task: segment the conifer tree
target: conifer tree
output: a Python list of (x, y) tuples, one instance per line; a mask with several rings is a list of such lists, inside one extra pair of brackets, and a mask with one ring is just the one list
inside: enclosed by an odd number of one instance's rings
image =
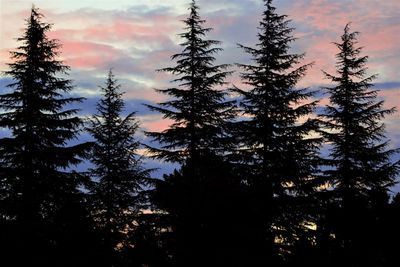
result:
[(216, 88), (225, 84), (224, 78), (231, 73), (227, 71), (228, 65), (215, 65), (215, 55), (222, 49), (214, 46), (220, 44), (220, 41), (203, 39), (205, 35), (212, 29), (203, 27), (205, 20), (201, 19), (198, 13), (198, 7), (193, 0), (190, 6), (190, 15), (184, 22), (186, 32), (179, 34), (184, 41), (180, 44), (184, 51), (171, 57), (177, 64), (173, 67), (166, 68), (159, 70), (176, 76), (173, 82), (178, 83), (178, 87), (156, 90), (173, 98), (156, 106), (148, 105), (151, 110), (162, 113), (166, 119), (170, 119), (174, 122), (169, 128), (162, 132), (148, 132), (147, 134), (161, 144), (161, 148), (148, 147), (156, 158), (168, 161), (181, 163), (189, 161), (204, 153), (210, 153), (221, 155), (225, 152), (224, 146), (228, 140), (226, 134), (227, 120), (232, 118), (233, 101), (226, 101), (226, 92)]
[[(82, 176), (70, 171), (71, 167), (81, 162), (81, 157), (85, 156), (88, 147), (88, 143), (73, 145), (69, 143), (76, 138), (82, 123), (81, 119), (76, 116), (78, 109), (67, 109), (66, 106), (80, 102), (81, 98), (67, 97), (68, 93), (72, 88), (70, 80), (64, 78), (68, 71), (69, 67), (59, 60), (59, 50), (60, 46), (56, 40), (49, 39), (47, 35), (51, 28), (50, 24), (42, 22), (42, 15), (37, 8), (33, 7), (22, 36), (17, 39), (21, 44), (16, 51), (11, 52), (13, 62), (8, 64), (10, 69), (4, 73), (13, 79), (12, 83), (8, 85), (9, 91), (0, 96), (0, 106), (2, 110), (0, 117), (0, 126), (10, 131), (10, 136), (0, 139), (1, 163), (1, 186), (2, 194), (0, 207), (1, 217), (7, 221), (13, 227), (15, 236), (11, 245), (24, 256), (15, 259), (30, 260), (32, 264), (37, 264), (36, 260), (44, 262), (52, 257), (54, 253), (53, 249), (63, 245), (60, 236), (71, 230), (66, 227), (74, 220), (69, 214), (65, 213), (70, 207), (80, 203), (82, 199), (78, 187), (82, 181)], [(61, 223), (57, 222), (59, 217), (69, 218)], [(44, 251), (50, 255), (43, 255)]]
[(108, 261), (110, 266), (116, 266), (121, 259), (116, 252), (124, 250), (132, 244), (127, 244), (130, 234), (135, 227), (134, 223), (144, 203), (141, 194), (142, 188), (149, 180), (149, 171), (143, 168), (141, 160), (137, 153), (140, 144), (135, 135), (138, 128), (138, 122), (135, 117), (135, 113), (130, 113), (125, 118), (121, 117), (125, 105), (122, 97), (123, 93), (119, 92), (120, 87), (110, 69), (106, 83), (102, 90), (104, 96), (98, 103), (97, 108), (98, 114), (91, 119), (88, 131), (93, 137), (95, 141), (91, 158), (94, 167), (91, 171), (93, 180), (89, 191), (92, 207), (92, 216), (97, 227), (101, 232), (104, 238), (104, 244), (106, 248)]
[(369, 57), (361, 55), (362, 48), (357, 46), (357, 38), (358, 32), (351, 32), (348, 24), (345, 28), (340, 42), (334, 43), (340, 51), (337, 55), (336, 71), (335, 75), (324, 72), (327, 78), (336, 85), (325, 88), (329, 93), (330, 105), (327, 106), (324, 116), (325, 131), (322, 133), (331, 147), (329, 162), (329, 168), (325, 173), (331, 186), (330, 195), (330, 220), (335, 233), (339, 249), (343, 253), (341, 259), (346, 261), (347, 266), (364, 266), (363, 264), (370, 264), (375, 260), (368, 257), (375, 253), (367, 253), (369, 244), (371, 249), (375, 245), (367, 242), (364, 238), (372, 237), (375, 230), (374, 221), (377, 221), (376, 216), (368, 213), (387, 202), (390, 187), (394, 185), (396, 176), (398, 172), (398, 162), (391, 162), (391, 157), (398, 151), (394, 149), (388, 149), (388, 142), (385, 138), (384, 125), (382, 121), (386, 115), (392, 114), (395, 109), (383, 109), (384, 102), (377, 99), (378, 91), (371, 89), (376, 75), (367, 76), (367, 69), (366, 64)]
[(295, 40), (286, 15), (278, 15), (271, 0), (265, 0), (265, 6), (258, 36), (259, 41), (254, 48), (240, 45), (252, 58), (253, 64), (238, 64), (244, 70), (241, 75), (244, 83), (250, 86), (249, 90), (234, 89), (242, 96), (241, 105), (245, 117), (237, 123), (238, 153), (238, 172), (242, 173), (243, 179), (249, 186), (249, 194), (251, 199), (249, 205), (254, 212), (249, 219), (249, 227), (255, 230), (248, 236), (255, 239), (248, 241), (253, 247), (254, 255), (249, 258), (264, 265), (262, 258), (272, 264), (277, 264), (278, 254), (291, 249), (286, 247), (293, 242), (293, 238), (303, 232), (303, 223), (308, 221), (304, 207), (311, 198), (317, 183), (315, 178), (318, 162), (318, 150), (320, 138), (311, 136), (318, 126), (315, 120), (308, 118), (315, 108), (316, 102), (311, 100), (313, 93), (309, 90), (296, 88), (297, 84), (311, 64), (299, 65), (305, 54), (290, 54), (290, 44)]
[(167, 101), (154, 106), (148, 106), (151, 110), (159, 112), (166, 118), (173, 121), (172, 126), (161, 132), (152, 132), (146, 133), (161, 145), (157, 147), (148, 147), (154, 158), (181, 164), (181, 168), (173, 173), (164, 177), (164, 181), (160, 181), (156, 187), (154, 201), (158, 208), (167, 212), (165, 219), (169, 224), (168, 229), (172, 229), (168, 250), (172, 256), (173, 262), (176, 266), (199, 266), (214, 263), (218, 248), (223, 248), (222, 242), (227, 242), (218, 239), (224, 231), (232, 228), (224, 222), (228, 216), (219, 216), (228, 212), (232, 207), (233, 203), (229, 203), (231, 189), (235, 187), (230, 175), (230, 168), (224, 158), (229, 153), (231, 140), (228, 133), (229, 121), (234, 117), (234, 102), (227, 100), (227, 92), (220, 88), (225, 85), (225, 77), (230, 74), (227, 64), (215, 65), (215, 55), (220, 52), (219, 41), (206, 39), (206, 35), (212, 29), (204, 27), (205, 21), (201, 19), (196, 1), (192, 1), (189, 8), (190, 13), (187, 19), (183, 21), (185, 25), (184, 32), (179, 35), (184, 40), (181, 44), (182, 52), (172, 56), (172, 60), (176, 61), (175, 66), (160, 70), (174, 75), (173, 82), (178, 85), (172, 88), (157, 90), (170, 97)]

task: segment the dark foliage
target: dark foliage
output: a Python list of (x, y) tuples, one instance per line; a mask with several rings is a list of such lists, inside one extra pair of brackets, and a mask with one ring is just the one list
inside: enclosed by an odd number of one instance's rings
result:
[(340, 42), (334, 44), (340, 49), (337, 55), (336, 75), (324, 74), (336, 85), (325, 89), (330, 93), (330, 102), (323, 117), (325, 129), (323, 135), (332, 147), (329, 160), (327, 162), (329, 166), (325, 172), (330, 186), (327, 193), (327, 217), (324, 222), (323, 228), (328, 227), (330, 233), (334, 235), (331, 246), (334, 259), (330, 260), (349, 266), (378, 266), (382, 265), (379, 246), (375, 239), (380, 231), (380, 224), (379, 211), (388, 201), (390, 187), (395, 184), (395, 177), (398, 172), (398, 162), (391, 162), (391, 158), (398, 150), (388, 149), (388, 143), (385, 139), (384, 126), (382, 120), (385, 116), (393, 113), (394, 109), (383, 109), (383, 102), (377, 99), (377, 91), (370, 88), (377, 75), (367, 76), (366, 64), (368, 57), (360, 55), (362, 51), (361, 47), (357, 47), (357, 38), (358, 32), (350, 32), (349, 24), (346, 26)]
[(93, 137), (95, 141), (91, 157), (94, 167), (91, 171), (92, 182), (89, 187), (89, 198), (91, 202), (91, 215), (97, 228), (102, 234), (109, 266), (121, 266), (121, 252), (129, 249), (134, 243), (128, 238), (133, 230), (137, 219), (146, 202), (143, 196), (144, 186), (148, 186), (149, 180), (149, 171), (143, 168), (140, 157), (136, 154), (140, 144), (135, 136), (138, 127), (138, 123), (133, 113), (128, 114), (125, 118), (121, 118), (124, 107), (124, 103), (115, 77), (110, 70), (105, 87), (101, 87), (104, 95), (97, 105), (98, 114), (91, 119), (88, 131)]
[(220, 42), (203, 38), (212, 29), (203, 27), (205, 21), (200, 18), (197, 5), (192, 0), (189, 17), (184, 22), (186, 31), (179, 36), (185, 40), (181, 44), (183, 51), (172, 56), (172, 60), (176, 61), (176, 66), (159, 70), (170, 73), (176, 77), (172, 82), (178, 83), (178, 87), (156, 90), (159, 92), (170, 96), (172, 100), (161, 103), (157, 106), (147, 106), (152, 110), (163, 114), (164, 119), (171, 119), (173, 123), (169, 128), (162, 132), (148, 132), (147, 134), (161, 144), (161, 148), (149, 147), (155, 158), (173, 162), (183, 163), (187, 160), (193, 159), (202, 154), (212, 152), (213, 154), (224, 155), (228, 140), (226, 131), (227, 121), (233, 117), (233, 101), (226, 101), (226, 92), (216, 88), (225, 85), (224, 78), (231, 73), (226, 70), (229, 65), (214, 65), (215, 55), (222, 49), (214, 46)]
[[(312, 204), (311, 200), (314, 190), (319, 183), (316, 177), (318, 169), (318, 149), (321, 139), (312, 136), (313, 131), (317, 130), (318, 125), (315, 120), (308, 118), (312, 113), (316, 105), (315, 101), (309, 100), (313, 94), (309, 90), (296, 88), (297, 83), (304, 75), (311, 64), (299, 65), (303, 55), (289, 53), (290, 44), (295, 40), (292, 35), (293, 29), (288, 26), (289, 22), (284, 15), (278, 15), (270, 0), (265, 2), (265, 9), (260, 25), (259, 42), (255, 48), (240, 45), (245, 51), (252, 56), (253, 64), (249, 65), (238, 64), (243, 69), (242, 78), (244, 83), (250, 86), (250, 90), (235, 89), (242, 97), (241, 106), (245, 119), (238, 122), (236, 136), (240, 145), (237, 154), (238, 171), (242, 176), (244, 181), (248, 186), (252, 200), (251, 207), (254, 211), (252, 215), (252, 227), (258, 229), (254, 233), (257, 240), (253, 241), (255, 256), (263, 264), (280, 261), (279, 257), (291, 251), (291, 245), (300, 236), (309, 230), (306, 226), (310, 219), (307, 215), (306, 208)], [(305, 122), (300, 121), (305, 118)]]
[[(290, 46), (295, 40), (287, 16), (277, 14), (271, 0), (264, 0), (265, 7), (259, 29), (258, 42), (254, 48), (240, 45), (253, 61), (249, 64), (238, 64), (242, 70), (241, 77), (249, 90), (232, 89), (241, 105), (230, 99), (225, 80), (230, 73), (226, 64), (217, 65), (215, 56), (222, 51), (218, 41), (205, 39), (211, 28), (204, 27), (196, 2), (192, 0), (182, 37), (182, 52), (172, 56), (175, 66), (159, 70), (172, 75), (175, 86), (157, 91), (170, 97), (164, 102), (146, 107), (161, 114), (172, 123), (165, 131), (145, 133), (155, 142), (147, 147), (150, 156), (156, 159), (181, 164), (178, 169), (159, 180), (152, 179), (139, 152), (140, 144), (136, 136), (139, 124), (134, 112), (122, 117), (125, 105), (119, 84), (110, 70), (95, 116), (90, 119), (86, 128), (96, 142), (79, 144), (76, 139), (83, 125), (75, 109), (66, 108), (80, 102), (83, 98), (70, 97), (71, 82), (67, 77), (69, 68), (60, 60), (59, 43), (46, 37), (52, 25), (43, 22), (39, 10), (33, 7), (16, 51), (11, 52), (12, 62), (5, 74), (13, 80), (0, 96), (0, 126), (7, 135), (0, 140), (0, 266), (136, 266), (140, 267), (269, 266), (352, 266), (391, 267), (399, 265), (396, 241), (400, 238), (400, 195), (391, 197), (390, 188), (395, 184), (400, 162), (392, 161), (398, 150), (390, 149), (382, 120), (396, 110), (384, 108), (372, 83), (376, 76), (367, 76), (367, 57), (361, 55), (362, 49), (357, 46), (357, 32), (350, 32), (348, 24), (339, 43), (335, 75), (324, 73), (334, 86), (326, 88), (331, 102), (316, 120), (313, 111), (317, 104), (309, 88), (299, 89), (298, 84), (311, 64), (302, 65), (304, 54), (290, 54)], [(73, 171), (76, 165), (89, 158), (94, 165), (87, 174)], [(321, 159), (318, 152), (322, 143), (330, 153), (326, 159)]]
[[(32, 8), (31, 14), (27, 21), (27, 27), (18, 41), (22, 43), (18, 50), (11, 53), (14, 62), (9, 64), (10, 70), (4, 73), (13, 79), (13, 83), (8, 85), (9, 92), (0, 95), (0, 106), (2, 110), (0, 117), (0, 126), (11, 131), (11, 135), (0, 139), (1, 163), (1, 195), (0, 214), (2, 222), (7, 226), (1, 230), (12, 235), (9, 245), (21, 255), (15, 260), (27, 260), (37, 264), (50, 264), (54, 259), (54, 254), (64, 258), (66, 250), (77, 252), (70, 242), (74, 238), (78, 238), (77, 234), (87, 226), (85, 217), (78, 217), (81, 211), (85, 211), (82, 195), (78, 188), (84, 181), (84, 176), (69, 170), (72, 166), (77, 165), (86, 154), (89, 143), (70, 145), (71, 141), (76, 139), (82, 122), (80, 118), (74, 115), (79, 111), (75, 109), (67, 110), (63, 108), (68, 104), (80, 102), (81, 98), (65, 97), (72, 88), (68, 79), (61, 78), (67, 74), (68, 67), (57, 59), (59, 55), (57, 41), (46, 38), (51, 25), (41, 22), (42, 17), (37, 8)], [(71, 256), (70, 260), (77, 259)]]
[(221, 49), (214, 46), (219, 45), (218, 41), (205, 39), (205, 35), (212, 29), (203, 27), (205, 21), (201, 19), (198, 13), (198, 7), (193, 0), (189, 9), (191, 14), (184, 22), (186, 31), (179, 36), (184, 40), (181, 44), (183, 52), (172, 56), (172, 60), (176, 61), (176, 66), (160, 70), (170, 73), (176, 77), (173, 82), (179, 83), (177, 87), (157, 91), (171, 96), (169, 101), (148, 108), (163, 114), (164, 118), (172, 120), (172, 125), (162, 132), (152, 132), (147, 134), (161, 144), (161, 148), (149, 148), (154, 157), (163, 160), (182, 163), (182, 167), (172, 174), (165, 176), (165, 180), (158, 183), (154, 195), (154, 201), (158, 208), (167, 213), (164, 217), (167, 227), (164, 236), (168, 236), (166, 251), (170, 253), (171, 263), (177, 266), (201, 266), (220, 263), (232, 258), (226, 250), (236, 242), (228, 242), (228, 238), (232, 238), (234, 229), (229, 225), (234, 219), (233, 199), (237, 189), (230, 167), (225, 158), (231, 150), (231, 138), (228, 132), (230, 121), (234, 115), (234, 102), (226, 100), (228, 94), (220, 87), (225, 85), (224, 78), (231, 73), (226, 70), (228, 65), (214, 65), (215, 56)]

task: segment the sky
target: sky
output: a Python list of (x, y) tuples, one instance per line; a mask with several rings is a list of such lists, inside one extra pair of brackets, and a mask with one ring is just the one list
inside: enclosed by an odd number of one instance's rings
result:
[[(141, 124), (141, 130), (159, 131), (168, 127), (169, 122), (162, 119), (160, 115), (149, 111), (142, 103), (155, 103), (165, 100), (165, 96), (155, 93), (154, 88), (162, 89), (170, 86), (171, 75), (155, 71), (160, 68), (173, 66), (170, 56), (181, 51), (178, 34), (182, 31), (183, 25), (182, 20), (187, 17), (190, 0), (27, 0), (0, 0), (0, 71), (8, 70), (6, 63), (12, 62), (8, 53), (19, 45), (16, 40), (21, 34), (33, 3), (45, 16), (43, 21), (54, 24), (49, 37), (58, 39), (62, 45), (61, 58), (71, 67), (70, 76), (75, 86), (73, 93), (87, 98), (80, 106), (82, 116), (93, 114), (96, 102), (100, 96), (99, 86), (104, 84), (108, 70), (112, 68), (122, 87), (128, 111), (136, 111)], [(363, 47), (363, 55), (369, 55), (369, 74), (378, 74), (374, 88), (380, 90), (379, 97), (385, 100), (385, 108), (396, 107), (400, 110), (400, 0), (274, 0), (278, 13), (287, 15), (295, 29), (294, 34), (297, 39), (292, 45), (292, 52), (307, 53), (303, 63), (314, 62), (314, 66), (298, 86), (316, 89), (329, 85), (329, 81), (325, 79), (321, 70), (334, 73), (336, 48), (332, 43), (339, 40), (346, 23), (351, 22), (351, 29), (360, 32), (359, 43)], [(201, 17), (207, 21), (205, 25), (214, 29), (207, 37), (221, 41), (221, 46), (224, 50), (217, 55), (217, 63), (250, 63), (250, 57), (241, 50), (238, 45), (254, 46), (257, 42), (257, 29), (263, 10), (263, 0), (197, 0)], [(387, 132), (391, 147), (400, 147), (400, 112), (386, 118)], [(226, 80), (240, 88), (239, 70)], [(0, 76), (0, 92), (9, 81), (8, 77)], [(167, 172), (174, 167), (154, 162), (152, 166), (160, 167)], [(320, 94), (321, 104), (326, 103), (326, 96)], [(141, 132), (139, 137), (145, 142), (149, 142)]]

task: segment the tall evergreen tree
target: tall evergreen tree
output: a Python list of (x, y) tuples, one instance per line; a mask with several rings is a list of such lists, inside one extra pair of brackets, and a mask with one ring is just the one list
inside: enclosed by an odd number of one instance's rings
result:
[(226, 101), (226, 92), (216, 88), (225, 84), (225, 77), (231, 73), (227, 71), (228, 65), (215, 65), (215, 55), (222, 49), (214, 46), (220, 44), (220, 41), (203, 39), (205, 35), (212, 29), (203, 27), (205, 20), (201, 19), (198, 13), (198, 7), (193, 0), (190, 6), (190, 15), (184, 22), (186, 32), (179, 34), (184, 40), (181, 44), (183, 51), (172, 56), (172, 60), (176, 60), (176, 66), (162, 69), (160, 71), (167, 72), (178, 77), (172, 81), (178, 83), (178, 87), (156, 90), (173, 98), (156, 106), (148, 105), (151, 110), (162, 113), (166, 119), (170, 119), (174, 122), (169, 128), (162, 132), (149, 132), (148, 135), (161, 144), (161, 148), (148, 147), (156, 158), (179, 163), (187, 162), (204, 153), (210, 153), (220, 155), (224, 155), (227, 140), (226, 131), (227, 121), (233, 117), (233, 101)]
[[(72, 242), (83, 242), (80, 235), (85, 227), (91, 228), (85, 221), (85, 208), (81, 192), (78, 188), (84, 180), (82, 175), (71, 171), (71, 168), (81, 162), (81, 158), (85, 156), (89, 145), (88, 143), (72, 145), (82, 125), (81, 119), (75, 115), (78, 110), (65, 107), (80, 102), (81, 98), (68, 97), (68, 93), (72, 88), (70, 80), (64, 78), (68, 73), (69, 67), (59, 60), (59, 42), (46, 37), (52, 26), (41, 21), (43, 16), (37, 8), (33, 7), (23, 35), (16, 40), (22, 43), (15, 51), (11, 52), (13, 62), (8, 64), (10, 69), (4, 73), (14, 80), (8, 85), (9, 91), (0, 95), (0, 127), (10, 132), (9, 136), (0, 139), (1, 177), (1, 197), (0, 210), (2, 222), (1, 233), (3, 244), (7, 249), (4, 255), (12, 258), (15, 265), (19, 265), (18, 261), (27, 261), (31, 264), (44, 266), (54, 264), (57, 259), (64, 259), (65, 254), (71, 253), (77, 256), (75, 248), (80, 247)], [(69, 262), (76, 262), (76, 257), (70, 257)], [(18, 253), (19, 257), (12, 257), (11, 252)]]
[(56, 77), (57, 73), (65, 74), (68, 69), (61, 61), (56, 60), (58, 45), (56, 41), (47, 39), (46, 34), (52, 26), (40, 21), (41, 15), (36, 8), (33, 8), (23, 36), (17, 40), (24, 43), (16, 51), (11, 52), (14, 62), (9, 65), (11, 70), (5, 73), (13, 78), (14, 82), (7, 86), (13, 90), (0, 96), (2, 110), (9, 111), (1, 113), (1, 126), (11, 130), (12, 137), (2, 138), (1, 140), (3, 171), (6, 183), (9, 189), (8, 200), (14, 202), (5, 204), (7, 218), (27, 221), (41, 219), (52, 213), (63, 200), (55, 198), (75, 190), (76, 182), (70, 174), (57, 170), (80, 162), (76, 156), (83, 152), (79, 146), (65, 147), (65, 143), (76, 136), (75, 131), (81, 122), (78, 117), (71, 117), (77, 110), (62, 111), (64, 105), (81, 100), (77, 98), (63, 98), (61, 93), (68, 92), (71, 88), (69, 80)]
[(97, 105), (98, 114), (93, 117), (88, 129), (95, 141), (91, 159), (95, 166), (91, 171), (93, 180), (89, 193), (92, 205), (92, 215), (97, 227), (101, 232), (104, 238), (104, 244), (106, 248), (109, 266), (119, 266), (121, 258), (117, 252), (126, 250), (132, 244), (128, 244), (130, 234), (135, 227), (135, 222), (144, 203), (141, 196), (142, 188), (149, 180), (149, 171), (142, 166), (141, 158), (136, 154), (140, 143), (135, 137), (138, 127), (138, 123), (135, 117), (135, 113), (128, 114), (125, 118), (121, 117), (125, 105), (122, 98), (123, 94), (118, 91), (120, 87), (111, 71), (110, 71), (105, 85), (102, 89), (104, 95)]
[[(235, 89), (242, 97), (241, 103), (242, 111), (245, 117), (237, 123), (237, 134), (239, 147), (237, 163), (239, 167), (238, 172), (242, 173), (245, 183), (249, 185), (250, 209), (254, 211), (249, 219), (249, 228), (254, 229), (253, 233), (249, 234), (249, 238), (254, 238), (248, 242), (254, 246), (250, 249), (254, 255), (250, 257), (257, 264), (265, 264), (265, 260), (276, 265), (279, 260), (278, 254), (291, 249), (286, 246), (293, 242), (305, 230), (304, 223), (308, 221), (305, 211), (305, 204), (311, 199), (312, 193), (317, 184), (315, 177), (318, 163), (318, 148), (321, 141), (320, 138), (311, 136), (318, 126), (315, 120), (309, 118), (317, 104), (309, 98), (314, 94), (307, 89), (299, 89), (295, 87), (311, 64), (299, 65), (305, 54), (290, 54), (290, 45), (295, 39), (292, 34), (293, 28), (289, 27), (290, 22), (285, 15), (278, 15), (271, 0), (265, 0), (265, 6), (258, 36), (259, 41), (254, 48), (241, 45), (245, 52), (251, 55), (253, 64), (238, 64), (244, 70), (241, 75), (243, 82), (252, 88), (248, 90)], [(269, 257), (264, 257), (267, 252)]]
[(176, 77), (173, 82), (178, 83), (176, 87), (165, 89), (157, 90), (171, 98), (167, 101), (148, 108), (152, 110), (162, 113), (166, 119), (173, 120), (173, 125), (161, 132), (152, 132), (146, 133), (161, 145), (157, 147), (148, 147), (154, 158), (182, 164), (181, 168), (170, 175), (164, 176), (165, 180), (160, 182), (156, 188), (154, 200), (158, 207), (169, 213), (165, 217), (172, 229), (170, 246), (167, 250), (171, 251), (174, 262), (177, 266), (199, 266), (213, 262), (218, 254), (218, 247), (222, 248), (222, 233), (230, 227), (223, 222), (228, 216), (222, 217), (231, 209), (233, 203), (229, 203), (229, 193), (234, 186), (230, 176), (230, 169), (224, 158), (229, 150), (231, 140), (228, 135), (229, 120), (234, 116), (234, 102), (227, 100), (227, 92), (220, 87), (225, 85), (225, 77), (230, 74), (227, 64), (215, 65), (215, 55), (222, 50), (218, 46), (219, 41), (206, 39), (206, 34), (212, 29), (204, 27), (205, 21), (200, 18), (199, 9), (195, 1), (192, 1), (189, 8), (190, 12), (188, 18), (183, 21), (185, 25), (185, 32), (179, 35), (184, 40), (181, 44), (182, 52), (172, 56), (172, 60), (176, 61), (176, 65), (160, 70), (170, 73)]
[(387, 115), (391, 114), (396, 110), (383, 108), (383, 102), (377, 99), (378, 90), (371, 90), (376, 75), (368, 76), (366, 64), (368, 57), (361, 55), (362, 48), (357, 46), (357, 38), (358, 32), (350, 32), (349, 23), (345, 28), (340, 42), (335, 43), (339, 50), (336, 66), (336, 75), (332, 75), (325, 72), (326, 77), (333, 82), (336, 86), (326, 88), (330, 95), (330, 105), (327, 106), (324, 118), (326, 130), (322, 133), (331, 146), (328, 170), (325, 172), (332, 187), (331, 194), (332, 218), (339, 249), (344, 253), (341, 259), (346, 261), (346, 266), (365, 266), (361, 263), (370, 264), (374, 261), (365, 255), (371, 256), (375, 253), (366, 253), (368, 247), (361, 245), (369, 243), (361, 239), (371, 235), (374, 230), (373, 217), (368, 217), (367, 212), (386, 203), (390, 187), (394, 185), (396, 176), (398, 172), (398, 162), (392, 163), (391, 158), (397, 150), (387, 148), (389, 143), (385, 140), (383, 119)]

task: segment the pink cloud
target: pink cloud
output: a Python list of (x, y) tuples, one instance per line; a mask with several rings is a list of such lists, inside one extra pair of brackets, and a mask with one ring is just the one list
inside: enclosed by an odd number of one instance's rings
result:
[(371, 29), (371, 31), (364, 31), (366, 32), (360, 36), (360, 41), (366, 44), (366, 48), (369, 52), (378, 53), (382, 53), (382, 51), (392, 51), (400, 48), (400, 39), (397, 37), (400, 32), (400, 24), (395, 24), (393, 25), (387, 25), (378, 29)]
[(53, 36), (73, 38), (75, 40), (86, 40), (107, 42), (109, 43), (130, 41), (131, 43), (142, 42), (170, 42), (169, 38), (170, 34), (176, 31), (179, 21), (176, 16), (167, 12), (163, 13), (143, 13), (143, 14), (125, 11), (102, 10), (88, 9), (83, 9), (65, 13), (58, 14), (53, 12), (49, 12), (51, 17), (57, 18), (60, 22), (54, 30)]
[(338, 25), (341, 26), (348, 22), (348, 17), (351, 16), (348, 11), (344, 7), (342, 3), (338, 1), (334, 2), (327, 0), (313, 0), (309, 1), (296, 1), (291, 7), (290, 14), (290, 18), (298, 21), (302, 21), (308, 23), (312, 25), (314, 29), (321, 30), (332, 30), (336, 29)]
[(144, 116), (140, 117), (140, 120), (142, 123), (143, 128), (147, 131), (152, 131), (159, 132), (164, 130), (168, 128), (174, 122), (168, 119), (164, 119), (159, 115), (147, 115), (149, 116)]
[(165, 119), (161, 119), (161, 120), (153, 122), (147, 123), (144, 125), (148, 131), (152, 131), (159, 132), (164, 130), (168, 128), (172, 123), (173, 122)]
[[(290, 8), (287, 12), (290, 18), (303, 28), (305, 28), (310, 31), (297, 42), (303, 43), (303, 48), (311, 59), (315, 61), (318, 68), (326, 69), (327, 66), (332, 65), (332, 57), (337, 53), (337, 49), (331, 44), (331, 42), (340, 40), (345, 24), (352, 21), (351, 30), (361, 32), (359, 39), (359, 45), (365, 47), (363, 51), (365, 55), (369, 55), (374, 65), (370, 65), (378, 69), (382, 69), (383, 65), (387, 64), (386, 59), (388, 55), (396, 56), (400, 55), (400, 41), (397, 37), (400, 31), (400, 27), (397, 21), (400, 15), (400, 2), (396, 0), (381, 1), (378, 6), (376, 1), (370, 0), (346, 1), (318, 0), (310, 0), (308, 1), (296, 1)], [(398, 79), (391, 73), (390, 79)], [(399, 62), (394, 65), (400, 67)]]
[(7, 49), (1, 49), (0, 52), (0, 59), (1, 57), (0, 64), (0, 70), (5, 70), (7, 67), (7, 63), (11, 62), (9, 50)]
[(108, 62), (122, 55), (120, 51), (111, 46), (107, 45), (100, 44), (87, 42), (76, 42), (64, 41), (62, 49), (62, 55), (65, 59), (66, 64), (70, 65), (72, 67), (85, 69), (90, 68), (98, 68), (107, 65)]
[[(394, 18), (399, 16), (399, 2), (396, 0), (388, 0), (380, 2), (378, 6), (375, 0), (342, 1), (324, 0), (309, 0), (307, 1), (296, 1), (290, 8), (289, 12), (290, 18), (300, 22), (309, 24), (314, 30), (335, 31), (343, 29), (344, 25), (349, 22), (353, 22), (357, 25), (365, 25), (369, 23), (375, 27), (378, 26), (382, 26), (381, 22), (386, 20), (391, 17)], [(371, 28), (369, 27), (363, 30), (371, 30)]]
[[(397, 107), (396, 108), (400, 107), (400, 88), (396, 88), (398, 89), (382, 90), (379, 91), (379, 96), (382, 97), (385, 101), (384, 107), (387, 108)], [(400, 119), (400, 113), (398, 112), (395, 113), (397, 114), (393, 114), (399, 119)]]

